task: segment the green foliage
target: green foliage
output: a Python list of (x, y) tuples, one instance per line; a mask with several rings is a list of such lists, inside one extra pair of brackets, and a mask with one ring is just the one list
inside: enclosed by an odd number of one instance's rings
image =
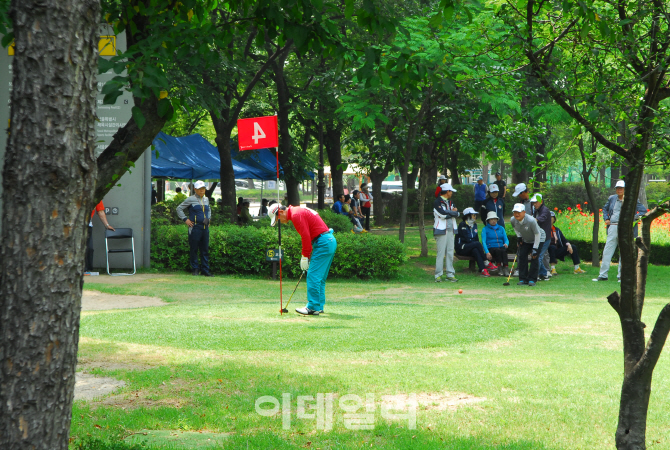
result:
[(181, 202), (167, 199), (165, 201), (154, 204), (151, 208), (151, 218), (152, 228), (157, 226), (168, 225), (174, 225), (183, 224), (183, 221), (177, 217), (176, 209)]
[(324, 209), (322, 210), (318, 210), (318, 214), (328, 227), (333, 229), (335, 233), (346, 233), (352, 230), (353, 226), (349, 218), (341, 214), (334, 213), (331, 209)]
[[(552, 210), (557, 207), (560, 210), (567, 210), (568, 207), (574, 208), (578, 204), (584, 204), (584, 202), (590, 202), (583, 182), (567, 182), (548, 186), (542, 183), (540, 189), (529, 189), (531, 197), (535, 193), (541, 193), (545, 204)], [(614, 190), (610, 188), (605, 188), (592, 184), (596, 207), (597, 206), (599, 210), (606, 202), (609, 196), (613, 194)], [(508, 184), (507, 189), (507, 195), (508, 203), (513, 205), (518, 199), (511, 196), (514, 191), (516, 184)], [(585, 211), (588, 208), (584, 207)]]
[[(242, 227), (229, 224), (210, 227), (210, 267), (213, 274), (260, 274), (268, 276), (271, 274), (271, 263), (265, 261), (265, 250), (278, 247), (277, 227), (268, 227), (258, 228), (254, 226)], [(342, 277), (379, 278), (385, 279), (395, 277), (406, 259), (404, 246), (393, 237), (368, 235), (356, 235), (349, 233), (334, 233), (339, 246), (329, 273)], [(189, 246), (186, 226), (159, 225), (152, 227), (151, 255), (153, 268), (162, 269), (184, 270), (189, 267), (188, 260)], [(300, 237), (292, 226), (282, 226), (282, 247), (284, 251), (283, 271), (288, 276), (298, 276), (300, 272), (299, 264), (302, 245)]]
[(670, 184), (661, 182), (647, 184), (646, 189), (646, 194), (648, 203), (647, 207), (650, 209), (658, 205), (659, 202), (670, 197)]

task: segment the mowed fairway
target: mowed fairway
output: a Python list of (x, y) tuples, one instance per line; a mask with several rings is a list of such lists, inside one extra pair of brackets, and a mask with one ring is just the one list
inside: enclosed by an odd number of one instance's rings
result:
[[(170, 303), (166, 306), (128, 310), (86, 311), (82, 313), (79, 359), (85, 371), (124, 380), (127, 385), (111, 396), (75, 403), (71, 434), (76, 443), (88, 436), (105, 440), (150, 441), (150, 448), (300, 448), (613, 449), (622, 377), (621, 335), (617, 316), (604, 297), (619, 287), (616, 282), (593, 283), (596, 270), (587, 265), (588, 275), (574, 276), (568, 263), (559, 264), (559, 276), (534, 288), (501, 285), (506, 279), (499, 277), (484, 279), (464, 272), (465, 264), (458, 263), (459, 284), (433, 282), (429, 258), (412, 258), (397, 281), (330, 280), (327, 289), (326, 313), (318, 317), (300, 317), (293, 310), (306, 302), (305, 285), (300, 285), (287, 315), (279, 316), (278, 282), (257, 278), (216, 277), (211, 279), (172, 274), (118, 278), (87, 278), (84, 288), (112, 294), (157, 296)], [(670, 448), (670, 358), (665, 351), (655, 371), (646, 438), (651, 448)], [(643, 317), (649, 334), (659, 310), (668, 302), (670, 268), (652, 267)], [(348, 430), (338, 399), (348, 394), (371, 395), (374, 430)], [(297, 418), (297, 396), (334, 393), (332, 431), (317, 430), (317, 418)], [(408, 420), (382, 418), (380, 396), (413, 394), (419, 399), (415, 430), (408, 429)], [(291, 395), (291, 428), (283, 430), (281, 412), (268, 418), (256, 413), (255, 401), (265, 395), (282, 401), (282, 393)], [(285, 280), (285, 300), (295, 286), (295, 280)]]

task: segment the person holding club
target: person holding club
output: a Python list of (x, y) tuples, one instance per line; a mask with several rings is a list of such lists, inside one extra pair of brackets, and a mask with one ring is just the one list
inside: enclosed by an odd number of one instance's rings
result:
[[(539, 264), (538, 258), (541, 239), (541, 229), (538, 224), (536, 219), (526, 212), (524, 204), (520, 203), (515, 203), (513, 210), (513, 216), (511, 223), (517, 236), (518, 246), (517, 254), (518, 258), (519, 281), (517, 285), (527, 285), (531, 287), (535, 286), (538, 278)], [(528, 254), (532, 255), (530, 267), (530, 274), (528, 268)]]
[(271, 226), (275, 226), (278, 219), (283, 224), (292, 222), (296, 230), (300, 234), (302, 243), (302, 254), (300, 265), (302, 272), (306, 271), (307, 295), (308, 301), (306, 307), (296, 309), (297, 313), (304, 315), (318, 315), (324, 312), (326, 279), (337, 247), (337, 243), (332, 230), (328, 228), (316, 211), (305, 207), (285, 206), (274, 204), (268, 208), (268, 215), (271, 220)]

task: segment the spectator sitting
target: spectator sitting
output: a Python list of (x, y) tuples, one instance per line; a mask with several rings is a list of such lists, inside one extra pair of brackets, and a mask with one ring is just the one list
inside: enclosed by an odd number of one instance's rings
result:
[(474, 209), (469, 207), (463, 211), (463, 221), (459, 224), (457, 234), (455, 237), (455, 250), (457, 255), (462, 256), (473, 256), (477, 262), (481, 277), (490, 277), (489, 269), (493, 271), (498, 270), (498, 267), (486, 260), (485, 255), (486, 253), (479, 239), (476, 222), (476, 213)]
[(250, 202), (248, 201), (244, 201), (242, 205), (240, 217), (240, 223), (243, 225), (247, 225), (251, 223), (252, 223), (253, 219), (250, 214), (249, 208), (250, 204)]
[(436, 188), (435, 194), (435, 198), (438, 198), (441, 194), (441, 185), (447, 182), (446, 176), (442, 175), (441, 175), (438, 180), (438, 184)]
[(498, 218), (498, 224), (504, 228), (505, 224), (504, 219), (505, 206), (503, 198), (499, 198), (499, 187), (495, 184), (491, 184), (489, 187), (489, 192), (486, 200), (481, 209), (482, 219), (485, 225), (488, 221), (488, 212), (494, 212)]
[(268, 200), (266, 199), (262, 199), (261, 206), (259, 210), (259, 215), (260, 217), (264, 217), (268, 215)]
[(351, 195), (344, 195), (344, 202), (342, 208), (343, 212), (347, 213), (354, 227), (351, 233), (362, 233), (363, 229), (354, 211), (351, 206), (352, 200)]
[(274, 204), (278, 203), (277, 202), (276, 200), (271, 200), (268, 204), (268, 208)]
[(347, 213), (343, 213), (342, 207), (344, 202), (344, 194), (339, 194), (337, 197), (337, 201), (333, 203), (331, 210), (337, 214), (343, 214), (348, 215)]
[(500, 268), (499, 275), (504, 276), (509, 276), (509, 271), (507, 253), (509, 242), (504, 226), (500, 225), (498, 217), (494, 211), (489, 211), (487, 217), (487, 223), (482, 231), (482, 245), (487, 259), (495, 264)]
[(559, 260), (564, 261), (566, 255), (570, 253), (574, 266), (574, 274), (583, 274), (587, 272), (580, 268), (580, 259), (577, 247), (573, 247), (569, 241), (565, 237), (559, 228), (555, 227), (556, 217), (554, 211), (550, 212), (552, 224), (551, 231), (551, 243), (548, 251), (550, 256), (551, 272), (552, 275), (558, 275), (555, 267), (558, 258)]
[(182, 193), (182, 189), (179, 187), (177, 187), (175, 191), (176, 193), (173, 199), (175, 201), (176, 201), (180, 203), (184, 201), (187, 197), (186, 195)]

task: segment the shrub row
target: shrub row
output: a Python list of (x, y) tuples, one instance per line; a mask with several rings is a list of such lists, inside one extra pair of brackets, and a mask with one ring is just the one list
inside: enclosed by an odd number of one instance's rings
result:
[[(266, 249), (277, 247), (278, 237), (276, 228), (237, 227), (233, 225), (213, 226), (210, 230), (210, 244), (209, 248), (211, 272), (217, 274), (254, 274), (271, 275), (273, 265), (265, 260)], [(339, 245), (330, 271), (331, 275), (342, 277), (378, 278), (387, 279), (397, 275), (406, 258), (404, 246), (394, 237), (368, 235), (355, 235), (351, 233), (334, 233)], [(161, 269), (187, 270), (189, 266), (188, 254), (189, 250), (186, 226), (161, 225), (152, 227), (151, 255), (153, 267)], [(301, 240), (297, 232), (291, 226), (282, 228), (282, 245), (284, 252), (283, 272), (294, 278), (300, 274)]]

